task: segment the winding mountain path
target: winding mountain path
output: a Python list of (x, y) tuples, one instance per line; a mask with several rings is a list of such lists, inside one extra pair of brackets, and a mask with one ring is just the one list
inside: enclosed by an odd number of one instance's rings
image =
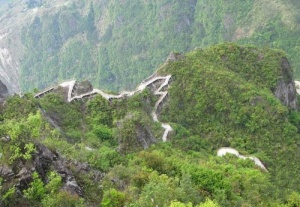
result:
[[(68, 94), (67, 99), (69, 103), (75, 100), (80, 99), (98, 94), (107, 100), (116, 99), (121, 99), (132, 96), (136, 94), (141, 92), (148, 87), (153, 85), (154, 83), (158, 83), (162, 82), (154, 92), (154, 95), (159, 96), (159, 97), (155, 104), (154, 108), (151, 113), (153, 121), (161, 123), (161, 126), (165, 130), (162, 139), (164, 142), (167, 141), (168, 134), (173, 130), (171, 126), (167, 123), (162, 123), (158, 119), (157, 110), (160, 105), (166, 97), (168, 93), (167, 88), (169, 86), (169, 82), (171, 78), (171, 75), (165, 76), (159, 76), (155, 73), (141, 82), (137, 89), (133, 91), (125, 91), (117, 95), (113, 94), (109, 94), (99, 89), (94, 89), (90, 92), (82, 94), (75, 96), (73, 96), (76, 86), (76, 81), (74, 80), (64, 82), (58, 85), (64, 88), (68, 88)], [(43, 91), (36, 94), (34, 98), (39, 98), (44, 96), (44, 95), (53, 91), (56, 87), (51, 87)]]
[[(113, 94), (109, 94), (99, 89), (94, 89), (90, 92), (75, 96), (72, 95), (75, 89), (76, 84), (75, 80), (67, 81), (58, 85), (61, 87), (68, 88), (68, 95), (67, 99), (69, 103), (75, 100), (84, 98), (85, 97), (89, 97), (98, 94), (107, 100), (116, 99), (121, 99), (132, 96), (136, 94), (141, 92), (148, 87), (159, 81), (163, 81), (159, 86), (154, 92), (154, 95), (159, 96), (159, 98), (155, 104), (154, 108), (151, 113), (153, 121), (161, 123), (161, 126), (165, 130), (162, 139), (164, 142), (167, 141), (168, 134), (173, 130), (171, 126), (167, 123), (162, 123), (158, 119), (157, 110), (160, 105), (166, 97), (168, 93), (166, 89), (169, 85), (170, 80), (172, 75), (164, 76), (159, 76), (155, 73), (144, 80), (143, 80), (136, 90), (132, 91), (125, 91), (117, 95)], [(251, 160), (264, 171), (268, 172), (268, 171), (261, 161), (255, 156), (248, 156), (240, 155), (238, 151), (232, 148), (226, 147), (222, 147), (217, 152), (217, 156), (221, 157), (226, 155), (227, 153), (232, 154), (236, 156), (241, 159), (249, 159)], [(34, 98), (39, 98), (52, 91), (58, 87), (50, 87), (41, 92), (37, 93)], [(300, 81), (295, 81), (296, 88), (299, 95), (300, 93)]]
[(268, 172), (268, 171), (261, 161), (256, 157), (254, 156), (248, 156), (240, 155), (238, 151), (232, 148), (226, 147), (222, 148), (220, 148), (217, 153), (218, 154), (216, 155), (221, 157), (226, 155), (227, 153), (232, 154), (236, 156), (241, 159), (251, 159), (255, 164), (256, 165), (258, 166), (265, 171)]

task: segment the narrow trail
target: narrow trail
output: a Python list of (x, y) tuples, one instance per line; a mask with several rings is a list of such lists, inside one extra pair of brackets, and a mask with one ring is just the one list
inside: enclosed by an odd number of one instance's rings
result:
[(222, 148), (220, 148), (217, 153), (218, 154), (216, 155), (221, 157), (226, 155), (227, 153), (232, 154), (236, 156), (241, 159), (251, 159), (255, 164), (256, 165), (258, 166), (263, 170), (267, 172), (268, 172), (268, 171), (261, 161), (256, 157), (254, 156), (248, 156), (240, 155), (238, 151), (232, 148), (226, 147)]
[[(164, 142), (167, 141), (168, 134), (173, 130), (171, 126), (167, 123), (161, 123), (158, 119), (157, 110), (160, 105), (166, 97), (169, 92), (165, 89), (169, 86), (169, 82), (171, 78), (171, 75), (165, 76), (159, 76), (155, 73), (141, 82), (137, 89), (133, 91), (125, 91), (117, 95), (113, 94), (109, 94), (99, 89), (94, 89), (90, 92), (82, 94), (75, 96), (73, 95), (76, 88), (76, 81), (74, 80), (64, 82), (58, 85), (64, 88), (68, 88), (68, 92), (67, 101), (69, 102), (98, 94), (107, 100), (117, 99), (121, 99), (129, 97), (141, 92), (151, 85), (159, 81), (163, 81), (159, 87), (154, 91), (154, 95), (159, 96), (159, 97), (155, 104), (154, 108), (151, 113), (152, 118), (154, 122), (159, 122), (164, 130), (164, 135), (163, 133), (162, 139)], [(52, 91), (58, 87), (50, 87), (41, 92), (35, 94), (34, 98), (39, 98)]]

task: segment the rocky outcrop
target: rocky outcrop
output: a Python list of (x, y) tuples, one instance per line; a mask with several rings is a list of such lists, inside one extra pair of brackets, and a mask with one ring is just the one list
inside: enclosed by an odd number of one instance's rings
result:
[(171, 52), (168, 56), (166, 60), (166, 64), (168, 62), (174, 62), (179, 60), (183, 58), (185, 56), (179, 53)]
[(9, 94), (8, 90), (5, 84), (0, 80), (0, 102), (2, 102)]
[(41, 98), (47, 94), (53, 92), (58, 93), (63, 95), (66, 101), (70, 101), (70, 97), (79, 96), (83, 94), (88, 94), (92, 92), (93, 90), (93, 88), (90, 82), (88, 81), (76, 82), (78, 81), (72, 80), (71, 81), (67, 81), (60, 84), (59, 85), (47, 88), (40, 92), (36, 94), (35, 93), (35, 98)]
[(273, 92), (276, 98), (278, 98), (282, 103), (283, 104), (291, 109), (297, 109), (297, 99), (296, 95), (297, 95), (295, 84), (293, 77), (293, 73), (290, 65), (287, 59), (288, 58), (282, 58), (281, 63), (281, 75)]
[(93, 87), (91, 83), (89, 81), (85, 80), (86, 81), (79, 82), (74, 85), (74, 87), (73, 92), (75, 96), (91, 92), (92, 90), (93, 92)]
[(144, 149), (149, 147), (152, 144), (156, 142), (156, 139), (150, 127), (148, 126), (144, 126), (140, 124), (139, 123), (136, 127), (136, 139)]
[(6, 165), (1, 165), (0, 168), (0, 177), (4, 179), (4, 181), (9, 181), (13, 179), (14, 178), (14, 174), (12, 170), (13, 169), (11, 169)]
[(130, 113), (122, 120), (117, 123), (117, 130), (119, 146), (119, 151), (122, 153), (126, 153), (139, 150), (148, 148), (151, 144), (156, 143), (157, 141), (152, 131), (151, 127), (144, 118), (143, 115), (139, 114), (132, 114)]
[(16, 163), (11, 167), (4, 165), (0, 165), (0, 176), (7, 182), (15, 182), (14, 186), (15, 185), (18, 191), (22, 192), (25, 189), (27, 189), (29, 184), (32, 180), (32, 176), (33, 172), (37, 172), (44, 183), (47, 183), (47, 173), (50, 171), (56, 171), (62, 178), (63, 185), (61, 190), (65, 191), (74, 195), (83, 196), (83, 190), (79, 185), (75, 177), (74, 173), (88, 173), (92, 175), (97, 181), (101, 180), (105, 175), (99, 171), (91, 169), (88, 164), (75, 161), (76, 162), (72, 162), (60, 156), (58, 153), (50, 151), (48, 148), (40, 144), (36, 144), (36, 152), (33, 156), (31, 161), (25, 161), (27, 162), (20, 161)]

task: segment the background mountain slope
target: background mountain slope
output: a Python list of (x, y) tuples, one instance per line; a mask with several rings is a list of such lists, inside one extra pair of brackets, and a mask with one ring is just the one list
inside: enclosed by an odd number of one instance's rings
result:
[(201, 1), (191, 0), (182, 2), (173, 0), (155, 1), (94, 1), (90, 0), (84, 1), (68, 0), (54, 1), (42, 0), (44, 1), (31, 0), (25, 1), (15, 0), (1, 7), (1, 71), (1, 76), (4, 83), (11, 83), (9, 88), (14, 91), (21, 89), (25, 91), (35, 88), (43, 88), (58, 81), (72, 78), (87, 79), (93, 82), (96, 86), (117, 91), (123, 89), (131, 89), (141, 80), (151, 74), (158, 65), (162, 63), (170, 51), (182, 52), (197, 47), (201, 47), (225, 41), (236, 41), (240, 43), (251, 43), (259, 46), (264, 45), (283, 49), (287, 52), (295, 71), (296, 78), (300, 76), (298, 69), (300, 65), (299, 54), (299, 10), (300, 6), (298, 1), (267, 1), (259, 0), (233, 1)]

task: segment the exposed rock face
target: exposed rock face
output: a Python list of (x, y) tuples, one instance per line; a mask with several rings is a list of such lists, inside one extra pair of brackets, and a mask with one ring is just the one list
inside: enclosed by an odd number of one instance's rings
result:
[(1, 81), (0, 79), (0, 102), (2, 102), (9, 94), (8, 90), (6, 86), (7, 85), (4, 85)]
[(178, 60), (179, 60), (184, 57), (182, 54), (178, 53), (171, 52), (168, 56), (166, 60), (166, 62), (174, 62)]
[[(72, 81), (68, 81), (61, 84), (57, 86), (51, 87), (48, 88), (36, 94), (35, 93), (35, 98), (40, 98), (49, 93), (54, 92), (60, 94), (64, 97), (65, 101), (69, 101), (69, 96), (73, 97), (76, 96), (80, 96), (80, 95), (89, 93), (93, 91), (93, 87), (91, 83), (88, 81), (86, 81), (78, 82), (74, 80)], [(72, 86), (69, 85), (71, 84)]]
[(152, 144), (156, 142), (156, 140), (152, 131), (150, 127), (146, 126), (141, 126), (143, 125), (139, 124), (136, 127), (136, 139), (144, 149), (149, 147)]
[(76, 83), (75, 88), (76, 86), (74, 93), (74, 95), (79, 95), (87, 93), (93, 91), (93, 87), (91, 83), (88, 81), (87, 80), (80, 82)]
[(0, 166), (0, 176), (6, 181), (12, 181), (17, 182), (15, 185), (20, 192), (27, 188), (29, 183), (32, 181), (32, 173), (37, 172), (45, 184), (47, 181), (47, 173), (50, 171), (56, 171), (62, 178), (63, 185), (61, 189), (70, 193), (74, 195), (83, 196), (83, 191), (77, 182), (75, 177), (73, 173), (70, 169), (70, 166), (73, 166), (75, 172), (79, 173), (83, 172), (92, 174), (98, 181), (102, 179), (104, 175), (100, 172), (92, 169), (86, 164), (77, 162), (73, 163), (63, 158), (58, 154), (49, 150), (48, 148), (40, 144), (36, 146), (37, 152), (33, 156), (32, 161), (24, 163), (21, 161), (12, 168), (5, 165)]
[(0, 178), (1, 176), (4, 180), (5, 181), (9, 181), (13, 179), (14, 175), (13, 171), (8, 166), (4, 165), (0, 166)]
[(139, 150), (148, 148), (149, 146), (157, 141), (151, 129), (151, 128), (140, 115), (134, 114), (128, 114), (123, 120), (118, 122), (117, 124), (118, 132), (119, 151), (122, 153), (126, 153)]
[(281, 67), (282, 73), (281, 77), (278, 81), (277, 85), (273, 91), (275, 97), (279, 99), (282, 103), (283, 104), (291, 109), (297, 109), (297, 106), (296, 89), (293, 77), (293, 73), (287, 58), (282, 58)]

